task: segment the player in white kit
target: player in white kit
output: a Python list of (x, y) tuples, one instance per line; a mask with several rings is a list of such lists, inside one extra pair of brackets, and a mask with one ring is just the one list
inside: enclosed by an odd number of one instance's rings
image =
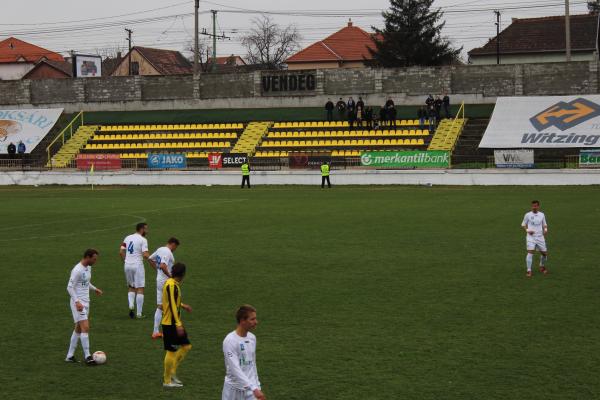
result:
[(261, 385), (258, 376), (256, 364), (256, 337), (251, 331), (255, 329), (258, 322), (255, 308), (248, 305), (243, 305), (237, 310), (236, 314), (237, 326), (235, 330), (227, 335), (223, 342), (223, 349), (225, 362), (226, 372), (222, 394), (222, 400), (265, 400), (266, 398), (261, 389)]
[(162, 337), (162, 334), (159, 329), (161, 324), (162, 316), (162, 305), (163, 287), (165, 283), (171, 276), (172, 269), (175, 262), (174, 256), (173, 254), (180, 244), (179, 240), (177, 238), (171, 237), (165, 246), (159, 248), (149, 257), (148, 261), (157, 272), (156, 282), (157, 292), (157, 307), (154, 318), (154, 326), (152, 335), (152, 339), (157, 339)]
[(78, 362), (74, 356), (79, 340), (81, 342), (84, 353), (86, 364), (93, 365), (96, 363), (90, 353), (89, 338), (89, 320), (88, 322), (90, 303), (89, 290), (91, 289), (95, 291), (97, 295), (102, 295), (103, 291), (91, 284), (92, 266), (97, 262), (98, 251), (94, 249), (89, 249), (84, 252), (83, 259), (72, 269), (66, 292), (70, 294), (70, 306), (75, 326), (70, 340), (70, 344), (65, 361), (70, 363), (74, 363)]
[[(124, 263), (124, 268), (126, 280), (128, 287), (128, 296), (129, 315), (132, 319), (137, 315), (137, 318), (143, 318), (143, 308), (145, 280), (144, 259), (149, 259), (148, 244), (146, 237), (148, 226), (145, 222), (136, 224), (136, 233), (127, 236), (123, 241), (120, 248), (120, 255)], [(137, 314), (134, 313), (134, 305), (137, 309)]]
[(540, 252), (540, 270), (544, 275), (548, 273), (546, 266), (547, 256), (548, 254), (545, 239), (548, 229), (546, 218), (543, 212), (539, 211), (540, 205), (539, 201), (535, 200), (532, 202), (531, 211), (525, 214), (522, 224), (522, 228), (526, 231), (526, 240), (527, 254), (526, 259), (527, 273), (527, 277), (532, 277), (532, 270), (533, 258), (536, 250)]

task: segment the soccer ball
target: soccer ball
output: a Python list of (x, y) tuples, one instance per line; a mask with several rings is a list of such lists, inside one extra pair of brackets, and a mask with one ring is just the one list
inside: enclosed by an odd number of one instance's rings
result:
[(97, 365), (98, 364), (102, 364), (106, 363), (107, 358), (105, 353), (101, 351), (95, 351), (97, 352), (93, 353), (93, 358)]

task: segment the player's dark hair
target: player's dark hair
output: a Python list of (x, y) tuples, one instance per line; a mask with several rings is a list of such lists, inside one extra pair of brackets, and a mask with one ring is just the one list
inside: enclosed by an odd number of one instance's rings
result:
[(170, 244), (174, 244), (178, 246), (180, 245), (180, 243), (178, 239), (174, 237), (173, 237), (169, 238), (169, 239), (167, 243)]
[(539, 205), (541, 203), (537, 200), (534, 200), (530, 203)]
[(147, 223), (143, 222), (141, 222), (136, 225), (136, 232), (138, 232), (143, 228), (147, 226)]
[(91, 248), (86, 250), (85, 251), (83, 255), (84, 258), (90, 258), (94, 256), (95, 255), (99, 255), (99, 252), (95, 249)]
[(256, 312), (256, 309), (252, 306), (247, 304), (245, 305), (240, 306), (236, 312), (236, 319), (238, 324), (243, 320), (244, 320), (248, 319), (251, 313)]
[(174, 264), (172, 268), (171, 275), (174, 278), (179, 277), (183, 278), (185, 276), (186, 272), (186, 265), (182, 263), (178, 262), (179, 263)]

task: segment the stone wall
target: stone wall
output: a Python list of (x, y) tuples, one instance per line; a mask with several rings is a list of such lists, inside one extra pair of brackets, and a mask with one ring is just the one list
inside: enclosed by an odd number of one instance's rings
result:
[(433, 67), (393, 69), (364, 69), (308, 70), (301, 73), (311, 75), (314, 84), (310, 91), (266, 93), (263, 86), (263, 77), (298, 73), (298, 71), (268, 71), (238, 74), (205, 74), (198, 76), (149, 76), (7, 81), (0, 81), (0, 107), (20, 108), (43, 107), (64, 107), (68, 113), (81, 110), (92, 111), (179, 109), (195, 109), (277, 107), (322, 107), (327, 99), (360, 95), (370, 104), (381, 105), (389, 95), (398, 103), (410, 105), (421, 104), (426, 95), (447, 92), (451, 94), (454, 104), (463, 101), (469, 104), (494, 103), (497, 96), (588, 94), (599, 92), (598, 61), (537, 64)]

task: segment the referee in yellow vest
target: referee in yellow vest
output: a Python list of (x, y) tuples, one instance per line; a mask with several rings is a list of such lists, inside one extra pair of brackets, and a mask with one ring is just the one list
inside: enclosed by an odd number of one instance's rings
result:
[(331, 188), (330, 177), (330, 167), (329, 163), (325, 162), (321, 165), (321, 169), (322, 181), (321, 188), (324, 188), (325, 184), (326, 181), (328, 185), (328, 188)]
[(242, 183), (241, 188), (243, 189), (244, 188), (246, 183), (247, 183), (249, 189), (251, 188), (250, 183), (250, 170), (249, 163), (248, 159), (242, 164), (241, 168), (242, 174)]

